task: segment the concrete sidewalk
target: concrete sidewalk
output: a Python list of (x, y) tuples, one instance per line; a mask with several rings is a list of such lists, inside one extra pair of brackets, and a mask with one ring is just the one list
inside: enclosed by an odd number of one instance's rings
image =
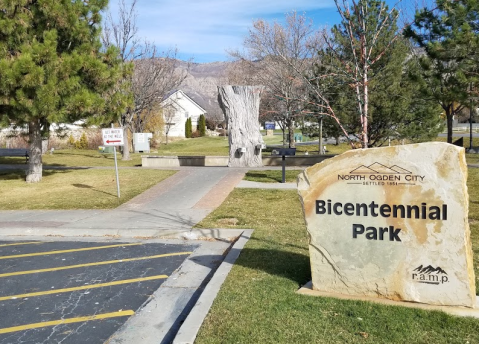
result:
[(108, 235), (117, 236), (121, 233), (130, 232), (127, 237), (135, 236), (148, 237), (162, 237), (189, 231), (192, 227), (223, 202), (226, 197), (243, 178), (245, 170), (241, 169), (217, 168), (204, 167), (192, 169), (182, 169), (171, 177), (165, 180), (117, 208), (110, 210), (52, 210), (30, 211), (0, 211), (0, 235), (48, 235), (103, 236)]
[(109, 210), (46, 210), (24, 211), (0, 211), (0, 235), (38, 235), (95, 236), (145, 237), (163, 237), (182, 234), (189, 231), (213, 210), (220, 205), (235, 187), (247, 188), (284, 189), (296, 189), (296, 183), (261, 183), (242, 180), (248, 169), (244, 168), (212, 167), (179, 168), (177, 173), (117, 208)]

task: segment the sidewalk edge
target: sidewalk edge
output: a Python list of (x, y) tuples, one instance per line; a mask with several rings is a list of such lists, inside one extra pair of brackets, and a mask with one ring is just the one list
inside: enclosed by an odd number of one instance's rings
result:
[(244, 230), (239, 238), (228, 253), (224, 260), (218, 268), (184, 322), (183, 323), (174, 339), (173, 344), (190, 344), (194, 343), (199, 330), (211, 307), (221, 287), (232, 268), (236, 260), (239, 256), (244, 246), (251, 237), (253, 230)]

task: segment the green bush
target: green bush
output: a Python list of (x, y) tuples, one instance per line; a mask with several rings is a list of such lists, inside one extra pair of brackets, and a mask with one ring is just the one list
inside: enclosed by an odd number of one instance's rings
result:
[(78, 149), (87, 149), (88, 147), (88, 141), (85, 133), (84, 132), (81, 136), (79, 141), (75, 142), (75, 148)]
[(68, 139), (68, 145), (71, 147), (77, 146), (75, 144), (75, 140), (72, 134), (71, 133)]
[(192, 123), (191, 118), (188, 118), (185, 123), (185, 137), (187, 138), (191, 138), (192, 136)]
[(204, 137), (202, 136), (206, 136), (206, 120), (204, 114), (201, 114), (199, 118), (198, 124), (199, 136)]

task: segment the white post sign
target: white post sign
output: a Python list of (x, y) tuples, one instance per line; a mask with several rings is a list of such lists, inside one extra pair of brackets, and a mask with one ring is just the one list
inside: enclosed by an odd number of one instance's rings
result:
[(103, 142), (104, 146), (114, 146), (114, 156), (115, 168), (117, 188), (117, 194), (119, 200), (120, 198), (120, 187), (119, 182), (118, 169), (116, 153), (116, 146), (124, 146), (123, 128), (106, 128), (102, 130), (102, 134)]
[(102, 134), (103, 142), (104, 146), (124, 146), (123, 128), (108, 128), (106, 129), (102, 129)]

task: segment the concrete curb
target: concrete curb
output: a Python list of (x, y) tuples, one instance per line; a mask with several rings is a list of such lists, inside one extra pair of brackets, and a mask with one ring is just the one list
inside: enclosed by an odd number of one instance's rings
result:
[(231, 241), (240, 236), (245, 231), (241, 229), (202, 229), (180, 230), (143, 229), (75, 229), (53, 228), (36, 228), (30, 227), (28, 228), (0, 228), (0, 237), (7, 237), (11, 238), (27, 236), (54, 236), (63, 237), (93, 237), (130, 238), (152, 239), (163, 238), (194, 240), (209, 239), (226, 240)]
[[(147, 344), (171, 343), (185, 318), (200, 296), (205, 287), (229, 248), (231, 244), (227, 242), (211, 241), (203, 241), (200, 245), (182, 264), (149, 298), (106, 342), (110, 344), (138, 343)], [(196, 241), (187, 241), (188, 244), (195, 245)]]
[(232, 247), (223, 261), (207, 285), (196, 303), (181, 326), (172, 344), (190, 344), (194, 343), (199, 330), (213, 303), (221, 287), (232, 268), (241, 251), (246, 243), (250, 238), (254, 230), (244, 230), (242, 234)]

